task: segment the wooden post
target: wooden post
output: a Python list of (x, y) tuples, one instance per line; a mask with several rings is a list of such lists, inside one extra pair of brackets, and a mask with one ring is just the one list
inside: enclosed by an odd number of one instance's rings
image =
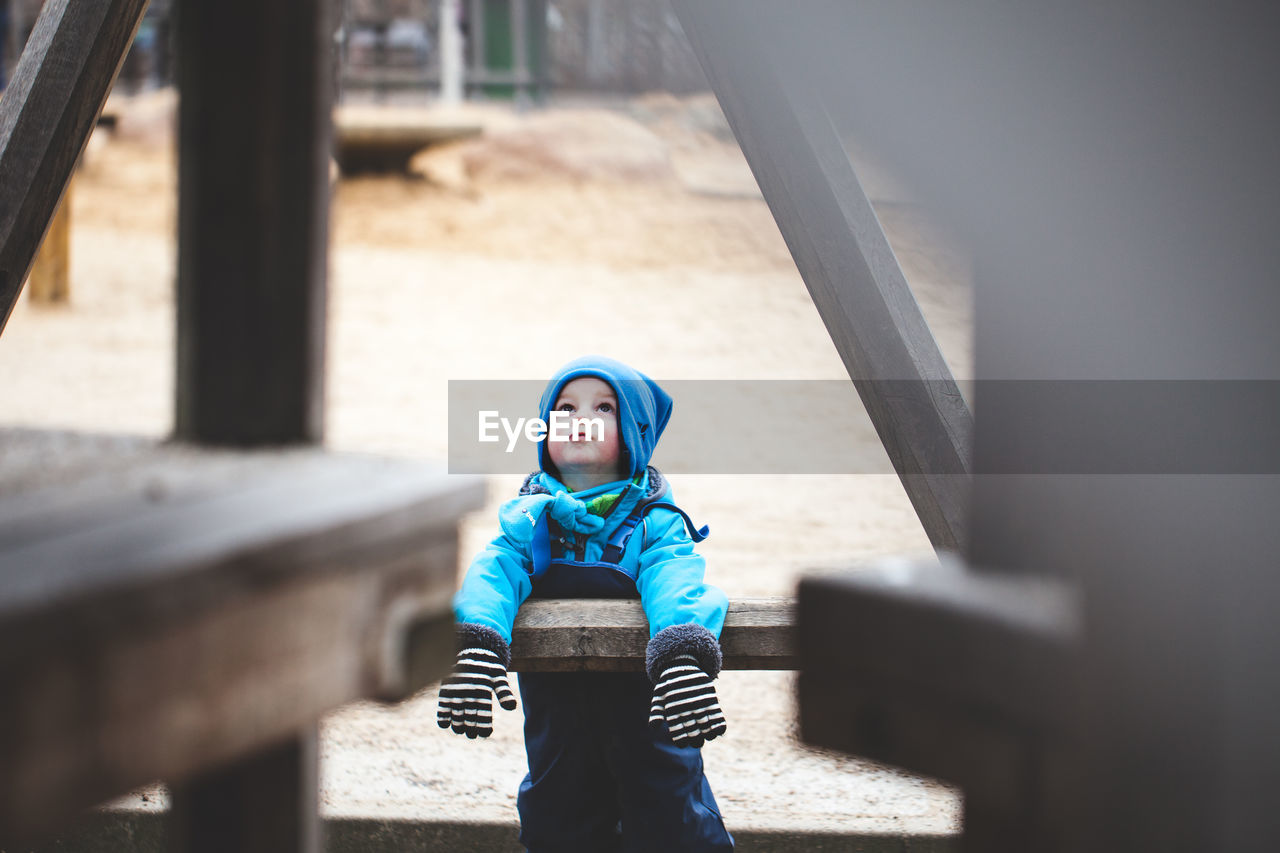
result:
[(230, 0), (219, 3), (182, 3), (178, 8), (180, 106), (178, 324), (176, 431), (178, 438), (214, 444), (248, 445), (319, 441), (323, 432), (323, 384), (332, 91), (332, 4), (329, 0), (301, 3), (284, 0)]
[(226, 767), (203, 774), (174, 786), (170, 830), (170, 849), (176, 853), (221, 853), (233, 850), (242, 853), (317, 853), (320, 849), (320, 826), (318, 816), (318, 736), (314, 726), (296, 737)]
[(29, 276), (30, 298), (33, 302), (44, 304), (67, 304), (70, 300), (70, 243), (72, 184), (68, 183), (67, 188), (37, 254)]

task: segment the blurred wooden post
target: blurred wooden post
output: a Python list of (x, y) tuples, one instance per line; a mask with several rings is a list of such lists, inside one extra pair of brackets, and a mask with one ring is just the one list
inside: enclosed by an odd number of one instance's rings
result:
[[(334, 0), (229, 0), (219, 3), (183, 3), (178, 7), (179, 163), (176, 437), (197, 443), (249, 446), (322, 441), (323, 431), (327, 251), (332, 140)], [(238, 850), (316, 853), (320, 850), (314, 745), (305, 740), (225, 767), (218, 774), (175, 789), (175, 808), (193, 817), (171, 842), (174, 851)]]
[[(332, 151), (332, 45), (335, 5), (331, 0), (298, 3), (285, 0), (230, 0), (220, 3), (183, 3), (176, 12), (179, 41), (179, 227), (176, 437), (200, 443), (247, 446), (321, 441), (323, 433), (323, 395), (330, 156)], [(230, 62), (225, 45), (237, 46)]]
[(43, 241), (38, 251), (29, 276), (29, 293), (31, 301), (42, 304), (67, 304), (70, 300), (70, 237), (72, 184), (68, 183), (67, 188), (50, 224)]
[(318, 734), (315, 726), (272, 749), (263, 750), (245, 760), (203, 774), (174, 787), (170, 848), (191, 853), (216, 853), (233, 850), (243, 853), (298, 853), (320, 849), (319, 824), (314, 818), (318, 807)]

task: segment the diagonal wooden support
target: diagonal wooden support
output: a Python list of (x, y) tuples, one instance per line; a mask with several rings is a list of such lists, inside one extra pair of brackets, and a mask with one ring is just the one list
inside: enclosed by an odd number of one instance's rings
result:
[(933, 338), (846, 153), (837, 128), (813, 91), (789, 86), (772, 64), (766, 28), (753, 19), (760, 7), (719, 0), (674, 0), (673, 6), (743, 150), (810, 293), (931, 542), (938, 550), (959, 550), (963, 544), (969, 493), (972, 417)]
[(37, 251), (108, 94), (148, 4), (148, 0), (49, 0), (44, 6), (0, 106), (0, 333), (8, 320)]

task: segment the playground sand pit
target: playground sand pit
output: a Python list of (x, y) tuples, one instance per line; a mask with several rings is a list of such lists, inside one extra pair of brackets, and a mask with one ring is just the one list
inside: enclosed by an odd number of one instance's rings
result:
[[(551, 109), (519, 116), (493, 109), (478, 114), (486, 135), (418, 156), (410, 176), (363, 176), (336, 182), (331, 233), (327, 443), (334, 448), (441, 460), (446, 454), (446, 383), (451, 379), (540, 378), (579, 353), (609, 353), (661, 379), (842, 379), (846, 373), (713, 101), (655, 96), (606, 108)], [(0, 342), (4, 371), (0, 424), (165, 435), (172, 425), (175, 192), (171, 122), (155, 97), (132, 106), (138, 115), (95, 141), (73, 185), (72, 304), (58, 309), (19, 303)], [(948, 788), (863, 761), (810, 750), (796, 742), (791, 673), (725, 673), (719, 682), (730, 733), (704, 750), (708, 773), (730, 828), (943, 834), (957, 829), (959, 802)], [(674, 483), (681, 505), (715, 532), (702, 546), (711, 579), (734, 597), (790, 595), (802, 572), (855, 568), (883, 555), (928, 555), (929, 544), (896, 477), (880, 474), (767, 477), (745, 473), (738, 476), (679, 476)], [(323, 724), (323, 808), (328, 815), (514, 821), (515, 790), (523, 772), (519, 713), (498, 713), (494, 738), (476, 743), (439, 730), (435, 724), (433, 689), (395, 708), (360, 703), (333, 714)], [(929, 322), (957, 376), (970, 376), (968, 264), (955, 241), (907, 194), (872, 180), (867, 186)], [(520, 477), (492, 477), (489, 506), (470, 517), (463, 530), (463, 554), (474, 553), (491, 534), (497, 503), (514, 493)], [(883, 453), (869, 425), (836, 425), (874, 453)]]

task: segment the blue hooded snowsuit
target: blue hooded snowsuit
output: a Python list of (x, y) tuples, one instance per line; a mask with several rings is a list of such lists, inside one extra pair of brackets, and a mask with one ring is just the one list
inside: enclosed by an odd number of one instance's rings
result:
[(587, 357), (567, 364), (548, 382), (540, 403), (541, 418), (546, 422), (563, 385), (580, 376), (596, 376), (611, 385), (618, 397), (618, 425), (628, 478), (572, 494), (583, 503), (612, 493), (619, 496), (605, 512), (603, 529), (587, 534), (576, 531), (561, 493), (566, 493), (543, 442), (539, 446), (539, 470), (527, 478), (518, 496), (500, 509), (501, 534), (475, 558), (453, 603), (458, 622), (493, 629), (509, 644), (516, 611), (527, 597), (639, 597), (651, 627), (646, 676), (639, 673), (520, 673), (529, 772), (519, 787), (521, 839), (530, 851), (721, 851), (734, 847), (703, 772), (700, 750), (672, 745), (668, 734), (647, 724), (654, 677), (679, 653), (692, 653), (714, 678), (720, 667), (718, 639), (728, 604), (724, 592), (703, 582), (705, 564), (693, 546), (705, 536), (673, 502), (664, 477), (647, 463), (669, 418), (673, 401), (654, 381), (622, 363), (601, 357)]

